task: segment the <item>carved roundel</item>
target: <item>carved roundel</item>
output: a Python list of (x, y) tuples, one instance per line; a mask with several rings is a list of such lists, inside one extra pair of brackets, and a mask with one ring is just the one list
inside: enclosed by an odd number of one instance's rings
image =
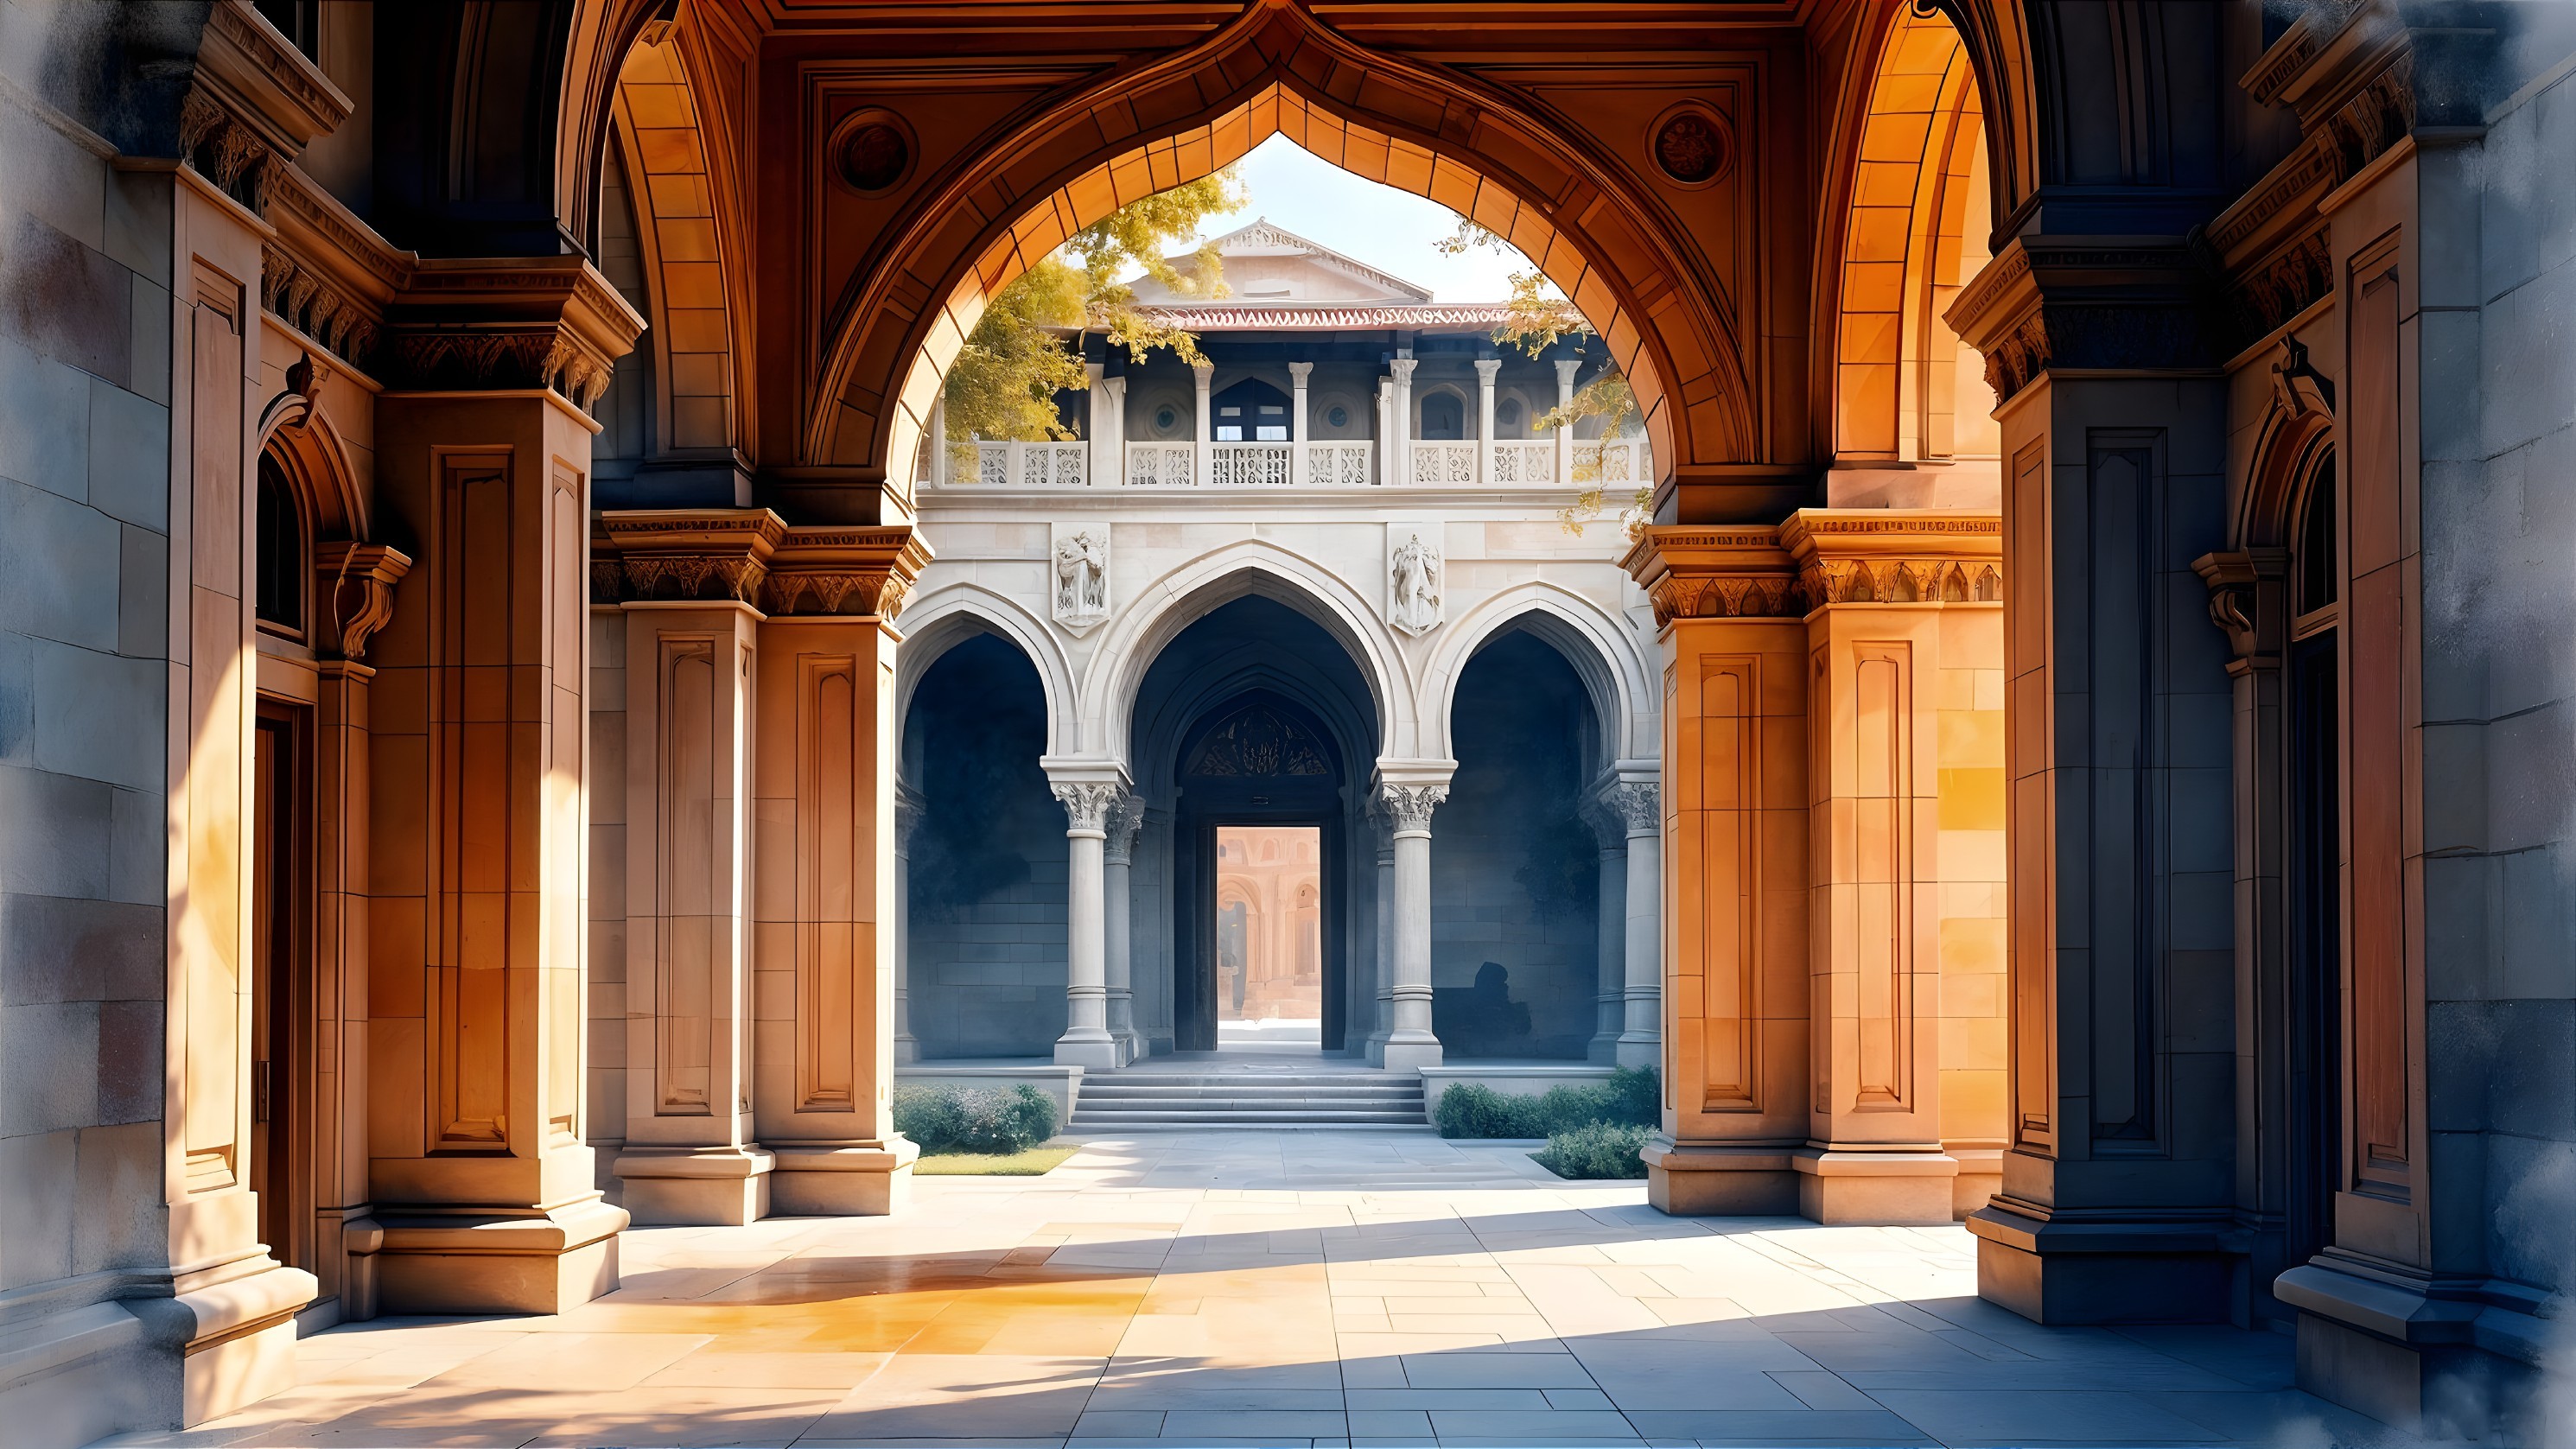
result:
[(883, 195), (909, 177), (918, 149), (909, 127), (896, 114), (880, 109), (865, 109), (844, 118), (836, 129), (827, 152), (834, 175), (843, 185), (864, 196)]
[(1675, 185), (1694, 188), (1711, 185), (1724, 177), (1733, 166), (1735, 147), (1731, 128), (1717, 112), (1697, 102), (1685, 102), (1667, 109), (1649, 129), (1648, 148), (1657, 169)]

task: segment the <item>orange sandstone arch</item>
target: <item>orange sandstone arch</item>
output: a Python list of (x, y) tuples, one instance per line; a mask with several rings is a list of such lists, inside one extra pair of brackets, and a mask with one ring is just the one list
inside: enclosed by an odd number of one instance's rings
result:
[(1892, 5), (1864, 14), (1881, 26), (1856, 38), (1853, 66), (1836, 134), (1838, 186), (1820, 223), (1819, 298), (1831, 306), (1817, 328), (1831, 346), (1824, 378), (1834, 403), (1825, 419), (1833, 462), (1908, 462), (1996, 452), (1991, 392), (1982, 381), (1981, 363), (1941, 318), (1958, 291), (1987, 261), (1993, 193), (1984, 101), (1962, 35), (1943, 17)]
[(895, 475), (889, 460), (913, 457), (946, 370), (992, 294), (1080, 229), (1130, 201), (1217, 170), (1276, 132), (1354, 174), (1436, 200), (1508, 239), (1576, 304), (1629, 378), (1663, 475), (1762, 457), (1734, 302), (1694, 269), (1618, 166), (1507, 96), (1349, 44), (1295, 6), (1264, 4), (1199, 47), (1054, 101), (928, 194), (881, 261), (860, 270), (831, 312), (806, 416), (802, 455), (816, 463)]

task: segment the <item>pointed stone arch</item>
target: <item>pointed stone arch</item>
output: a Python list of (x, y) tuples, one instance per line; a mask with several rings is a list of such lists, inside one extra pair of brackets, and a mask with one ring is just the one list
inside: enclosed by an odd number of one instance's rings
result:
[(1216, 170), (1275, 133), (1360, 176), (1427, 197), (1475, 219), (1528, 255), (1592, 323), (1634, 388), (1655, 459), (1674, 474), (1756, 459), (1763, 447), (1744, 359), (1739, 302), (1693, 268), (1661, 208), (1525, 102), (1348, 42), (1298, 6), (1259, 5), (1194, 49), (1064, 95), (1012, 128), (917, 203), (901, 233), (833, 298), (812, 375), (800, 452), (807, 463), (882, 475), (917, 449), (945, 372), (992, 294), (1081, 228), (1127, 202)]
[(961, 581), (930, 591), (909, 602), (902, 620), (907, 634), (898, 655), (895, 708), (897, 721), (908, 721), (911, 702), (927, 671), (952, 647), (977, 634), (991, 634), (1012, 644), (1025, 656), (1036, 673), (1046, 702), (1048, 753), (1069, 753), (1076, 748), (1077, 695), (1073, 669), (1049, 624), (1009, 597), (974, 583)]
[(1637, 644), (1635, 630), (1580, 593), (1545, 581), (1528, 581), (1480, 601), (1445, 628), (1423, 673), (1425, 738), (1444, 757), (1454, 757), (1453, 712), (1456, 690), (1470, 660), (1490, 642), (1517, 628), (1531, 633), (1564, 657), (1586, 689), (1600, 727), (1604, 767), (1621, 759), (1652, 759), (1660, 750), (1655, 670)]

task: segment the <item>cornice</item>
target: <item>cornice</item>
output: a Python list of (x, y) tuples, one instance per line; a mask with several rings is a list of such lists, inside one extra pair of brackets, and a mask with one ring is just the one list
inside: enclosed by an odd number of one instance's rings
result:
[(195, 83), (256, 134), (262, 143), (291, 161), (317, 137), (335, 132), (354, 112), (354, 103), (324, 73), (265, 22), (247, 0), (217, 0), (209, 12), (197, 56)]
[(2002, 598), (2002, 530), (1999, 516), (1936, 510), (1852, 510), (1802, 509), (1778, 525), (1713, 528), (1669, 525), (1651, 526), (1621, 562), (1649, 596), (1659, 626), (1681, 619), (1740, 618), (1800, 619), (1816, 609), (1835, 605), (1995, 602)]
[(593, 602), (717, 599), (752, 604), (759, 601), (773, 551), (786, 534), (785, 522), (768, 509), (604, 511), (597, 524), (607, 544), (594, 552)]
[(899, 526), (789, 526), (772, 556), (765, 604), (772, 615), (850, 615), (896, 619), (921, 572), (935, 555), (916, 530)]
[(631, 350), (645, 322), (585, 259), (575, 255), (508, 259), (425, 259), (418, 261), (386, 311), (395, 371), (414, 386), (482, 389), (523, 387), (553, 389), (586, 410), (594, 406), (612, 378), (615, 360)]
[(2161, 237), (2070, 237), (2042, 236), (2015, 237), (1961, 292), (1943, 316), (1955, 332), (1986, 357), (1986, 380), (2004, 402), (2044, 371), (2054, 368), (2146, 372), (2210, 368), (2229, 351), (2205, 266), (2196, 260), (2189, 239)]

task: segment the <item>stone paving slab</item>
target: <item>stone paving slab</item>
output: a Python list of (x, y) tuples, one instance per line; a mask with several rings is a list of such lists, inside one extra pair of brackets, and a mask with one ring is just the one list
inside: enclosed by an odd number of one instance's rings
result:
[(108, 1440), (119, 1445), (792, 1446), (803, 1449), (1234, 1445), (1321, 1449), (1648, 1445), (2414, 1445), (2409, 1437), (2294, 1390), (2288, 1339), (2219, 1327), (2046, 1329), (1974, 1298), (1973, 1242), (1961, 1228), (1827, 1228), (1792, 1218), (1672, 1219), (1644, 1206), (1642, 1183), (1561, 1183), (1528, 1161), (1525, 1148), (1389, 1133), (1159, 1133), (1097, 1138), (1045, 1179), (923, 1179), (910, 1212), (890, 1219), (772, 1219), (740, 1228), (650, 1228), (627, 1234), (621, 1291), (553, 1318), (386, 1318), (305, 1338), (297, 1387), (196, 1431)]

